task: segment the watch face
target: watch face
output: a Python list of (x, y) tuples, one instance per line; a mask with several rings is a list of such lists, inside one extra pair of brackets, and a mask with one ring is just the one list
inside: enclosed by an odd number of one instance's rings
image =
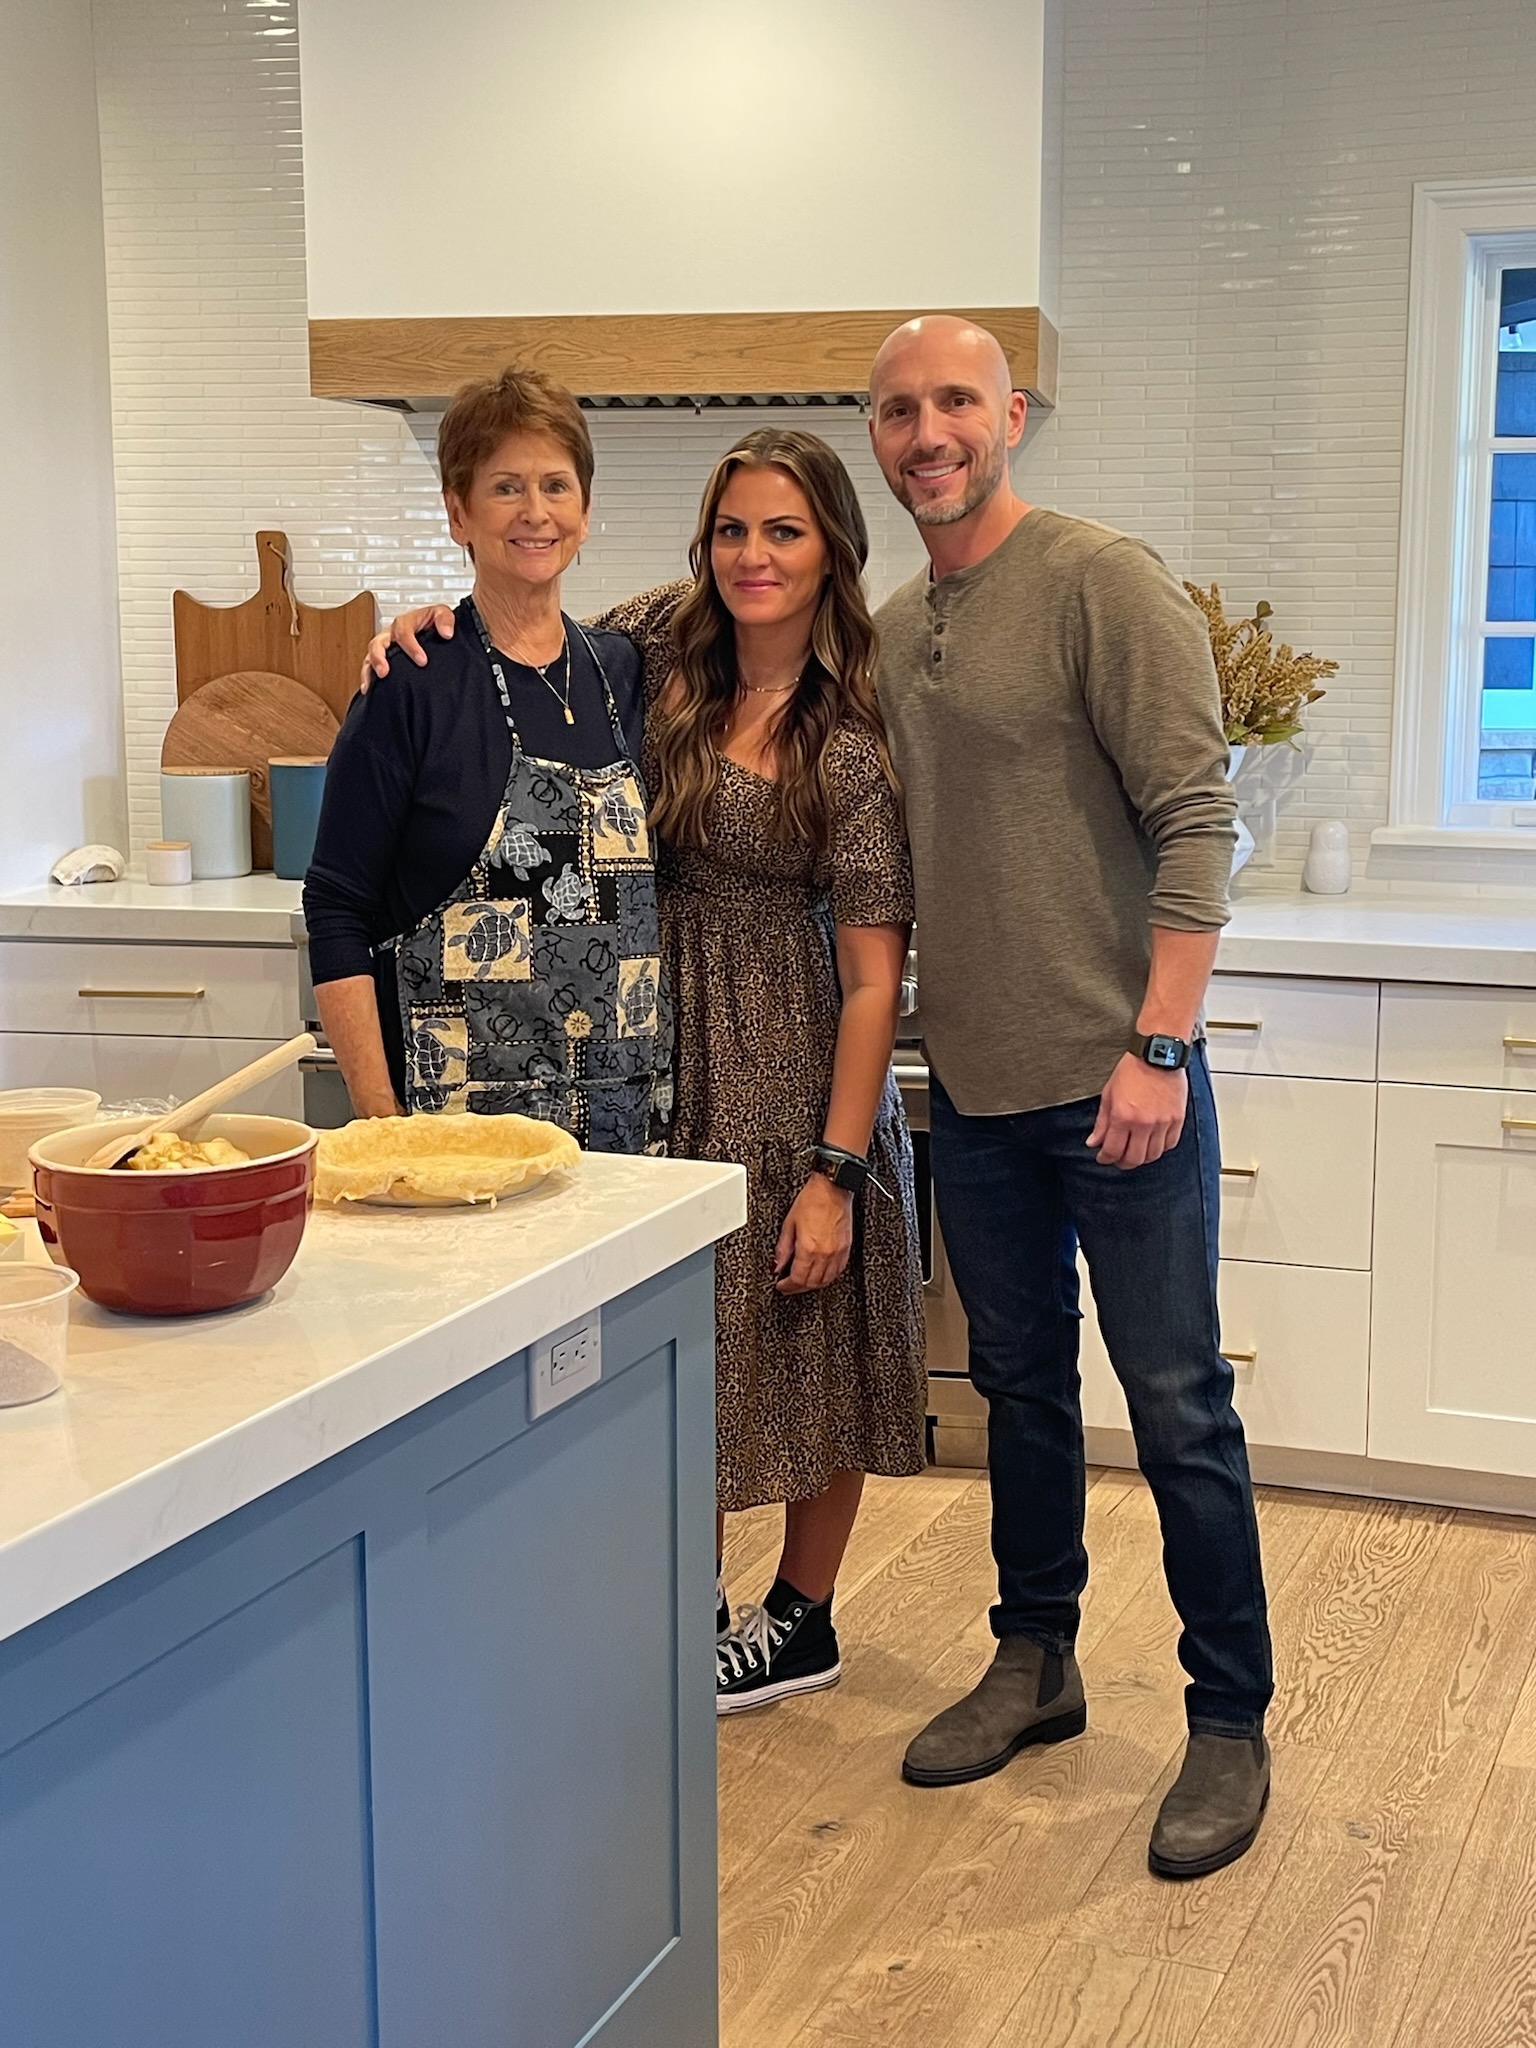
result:
[(1147, 1063), (1163, 1069), (1176, 1070), (1180, 1068), (1184, 1049), (1181, 1041), (1171, 1036), (1155, 1034), (1148, 1038), (1145, 1056)]

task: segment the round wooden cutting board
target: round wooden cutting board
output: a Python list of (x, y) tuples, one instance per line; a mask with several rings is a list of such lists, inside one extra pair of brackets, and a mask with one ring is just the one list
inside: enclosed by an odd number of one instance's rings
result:
[(256, 869), (272, 867), (271, 810), (268, 765), (274, 758), (299, 756), (326, 759), (340, 727), (334, 714), (314, 691), (290, 677), (259, 671), (244, 671), (225, 675), (201, 686), (179, 707), (167, 729), (162, 747), (161, 767), (248, 770), (251, 779), (252, 857)]

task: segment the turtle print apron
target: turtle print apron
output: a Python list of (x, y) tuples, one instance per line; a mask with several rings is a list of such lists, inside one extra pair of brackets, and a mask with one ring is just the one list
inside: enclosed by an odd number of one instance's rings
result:
[(577, 624), (564, 621), (572, 645), (579, 640), (597, 668), (617, 749), (612, 766), (585, 770), (525, 754), (517, 731), (507, 679), (477, 610), (471, 609), (501, 700), (513, 748), (508, 779), (490, 836), (469, 874), (447, 901), (393, 942), (405, 1047), (408, 1110), (432, 1112), (517, 1113), (561, 1124), (589, 1149), (623, 1153), (660, 1151), (671, 1106), (669, 1003), (661, 984), (655, 875), (641, 771), (630, 757), (610, 684), (594, 645)]

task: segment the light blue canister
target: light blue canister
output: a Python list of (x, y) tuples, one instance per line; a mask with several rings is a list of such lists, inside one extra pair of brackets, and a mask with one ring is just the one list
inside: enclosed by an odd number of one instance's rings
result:
[(293, 757), (270, 760), (269, 775), (274, 871), (278, 878), (303, 880), (312, 860), (326, 775), (326, 760), (315, 757)]

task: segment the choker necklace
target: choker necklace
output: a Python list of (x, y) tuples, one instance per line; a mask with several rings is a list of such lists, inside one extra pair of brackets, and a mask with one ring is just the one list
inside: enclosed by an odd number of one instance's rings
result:
[(741, 689), (751, 694), (782, 695), (791, 693), (798, 688), (809, 662), (809, 656), (791, 683), (780, 685), (755, 685), (748, 682), (738, 673), (739, 684)]

